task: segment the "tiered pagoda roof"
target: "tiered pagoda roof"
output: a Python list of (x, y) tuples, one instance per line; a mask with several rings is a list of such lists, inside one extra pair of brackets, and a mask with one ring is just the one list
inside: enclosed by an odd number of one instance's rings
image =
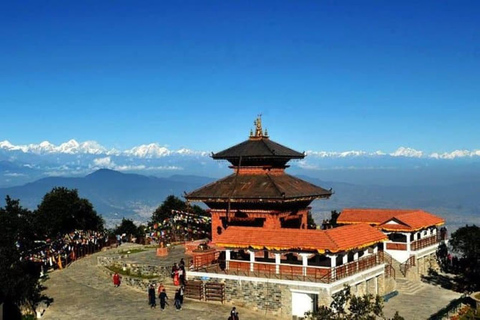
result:
[(416, 209), (366, 209), (348, 208), (343, 210), (337, 220), (337, 223), (342, 224), (358, 224), (363, 223), (373, 225), (385, 231), (394, 231), (413, 232), (433, 226), (439, 226), (444, 224), (445, 220), (437, 216), (422, 210)]
[(334, 253), (365, 248), (382, 241), (388, 240), (387, 236), (377, 229), (366, 224), (359, 224), (325, 230), (307, 229), (266, 229), (247, 227), (230, 227), (223, 232), (217, 239), (216, 244), (226, 248), (270, 250), (294, 251), (298, 250), (303, 251), (315, 251), (319, 253)]
[(298, 201), (311, 201), (318, 198), (329, 198), (333, 191), (324, 189), (285, 173), (286, 163), (292, 159), (303, 159), (305, 155), (271, 140), (266, 131), (263, 131), (260, 116), (254, 123), (256, 127), (255, 133), (251, 132), (249, 139), (225, 150), (211, 155), (213, 159), (221, 159), (229, 161), (233, 166), (235, 173), (191, 192), (185, 196), (188, 200), (210, 202), (216, 202), (267, 201), (281, 202)]
[(265, 174), (233, 174), (224, 178), (207, 185), (188, 194), (187, 199), (196, 201), (215, 202), (246, 200), (260, 200), (267, 201), (271, 200), (275, 201), (306, 200), (311, 201), (317, 198), (327, 198), (332, 195), (332, 191), (324, 189), (290, 175), (286, 174), (279, 175), (275, 174), (263, 173)]
[(304, 154), (291, 149), (271, 140), (270, 139), (266, 131), (263, 131), (260, 116), (253, 122), (256, 127), (255, 132), (251, 131), (250, 134), (249, 139), (225, 150), (212, 154), (212, 158), (218, 160), (227, 160), (234, 166), (248, 166), (285, 168), (285, 164), (292, 159), (302, 159), (306, 156)]
[(212, 155), (212, 159), (238, 160), (241, 157), (245, 159), (250, 158), (260, 158), (267, 159), (271, 158), (298, 159), (302, 159), (306, 156), (304, 154), (291, 149), (269, 139), (269, 136), (263, 136), (259, 138), (253, 137), (232, 147)]

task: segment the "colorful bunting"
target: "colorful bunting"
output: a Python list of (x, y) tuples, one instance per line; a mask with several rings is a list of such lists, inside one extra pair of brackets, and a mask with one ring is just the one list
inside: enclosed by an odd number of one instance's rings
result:
[(164, 241), (170, 242), (171, 241), (182, 240), (186, 238), (191, 239), (198, 239), (208, 237), (211, 229), (211, 217), (207, 216), (202, 216), (195, 214), (176, 210), (172, 210), (172, 214), (171, 217), (159, 222), (156, 222), (146, 235), (153, 238), (158, 238)]

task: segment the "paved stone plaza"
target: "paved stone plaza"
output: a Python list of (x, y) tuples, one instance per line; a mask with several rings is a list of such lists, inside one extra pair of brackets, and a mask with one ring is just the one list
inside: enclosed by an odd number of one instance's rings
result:
[[(227, 304), (201, 302), (188, 299), (185, 300), (183, 310), (176, 312), (173, 306), (168, 307), (163, 313), (160, 309), (150, 309), (147, 302), (147, 292), (142, 292), (125, 285), (114, 288), (111, 280), (97, 265), (97, 257), (103, 255), (114, 255), (134, 247), (127, 244), (115, 249), (95, 254), (79, 260), (75, 262), (65, 269), (54, 271), (49, 274), (50, 279), (45, 283), (48, 289), (44, 292), (47, 296), (54, 298), (54, 302), (46, 311), (42, 319), (50, 320), (79, 319), (210, 319), (227, 319), (232, 306)], [(384, 303), (384, 311), (386, 318), (391, 318), (397, 310), (406, 320), (424, 320), (444, 307), (452, 300), (458, 298), (460, 294), (440, 287), (423, 283), (421, 289), (412, 295), (400, 292), (397, 296)], [(171, 249), (169, 257), (161, 258), (155, 256), (155, 249), (133, 254), (126, 258), (125, 262), (163, 265), (170, 266), (184, 256), (187, 261), (180, 246)], [(258, 312), (237, 306), (242, 319), (277, 319), (277, 317), (267, 316), (262, 312)], [(172, 306), (174, 292), (168, 292)]]
[[(162, 312), (159, 308), (151, 309), (147, 302), (147, 293), (136, 290), (124, 285), (114, 289), (112, 282), (105, 273), (101, 271), (97, 265), (97, 256), (112, 254), (108, 252), (103, 252), (78, 260), (65, 269), (49, 273), (50, 278), (45, 284), (48, 288), (45, 292), (47, 296), (54, 298), (54, 302), (46, 311), (42, 319), (50, 320), (81, 319), (191, 319), (206, 320), (227, 319), (232, 306), (227, 304), (201, 302), (185, 299), (183, 310), (176, 312), (172, 302), (174, 292), (168, 292), (171, 306)], [(274, 317), (240, 307), (237, 308), (242, 319), (274, 319)], [(141, 261), (158, 262), (160, 258), (156, 258), (153, 249), (150, 254), (146, 253), (135, 254)], [(119, 250), (127, 248), (122, 245)]]
[(413, 294), (408, 294), (400, 292), (398, 296), (394, 297), (387, 302), (384, 303), (384, 315), (388, 318), (393, 318), (395, 311), (399, 311), (399, 314), (407, 320), (425, 320), (429, 318), (440, 310), (448, 305), (450, 301), (459, 298), (461, 294), (453, 291), (444, 289), (439, 286), (423, 283), (421, 283), (421, 289)]

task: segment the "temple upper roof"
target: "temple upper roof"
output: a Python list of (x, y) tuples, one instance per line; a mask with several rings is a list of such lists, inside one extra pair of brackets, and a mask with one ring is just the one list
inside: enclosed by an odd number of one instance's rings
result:
[(278, 160), (284, 163), (288, 162), (291, 159), (303, 159), (305, 155), (282, 145), (269, 139), (267, 132), (262, 130), (261, 120), (260, 115), (255, 121), (255, 132), (251, 131), (249, 139), (236, 145), (217, 153), (212, 154), (212, 159), (224, 159), (230, 161), (233, 165), (238, 165), (241, 157), (243, 164), (249, 163), (254, 159), (259, 160), (263, 159), (268, 160)]
[(305, 157), (304, 154), (291, 149), (273, 141), (265, 137), (258, 139), (250, 139), (236, 145), (225, 150), (219, 152), (212, 155), (213, 159), (227, 159), (225, 160), (237, 159), (241, 157), (245, 159), (250, 158), (273, 158), (296, 159), (301, 159)]

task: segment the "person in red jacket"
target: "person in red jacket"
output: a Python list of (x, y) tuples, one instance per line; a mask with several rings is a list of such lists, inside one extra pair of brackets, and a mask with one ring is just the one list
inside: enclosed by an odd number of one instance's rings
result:
[(113, 283), (115, 287), (119, 287), (121, 283), (121, 276), (116, 272), (115, 272), (112, 278), (113, 279)]

